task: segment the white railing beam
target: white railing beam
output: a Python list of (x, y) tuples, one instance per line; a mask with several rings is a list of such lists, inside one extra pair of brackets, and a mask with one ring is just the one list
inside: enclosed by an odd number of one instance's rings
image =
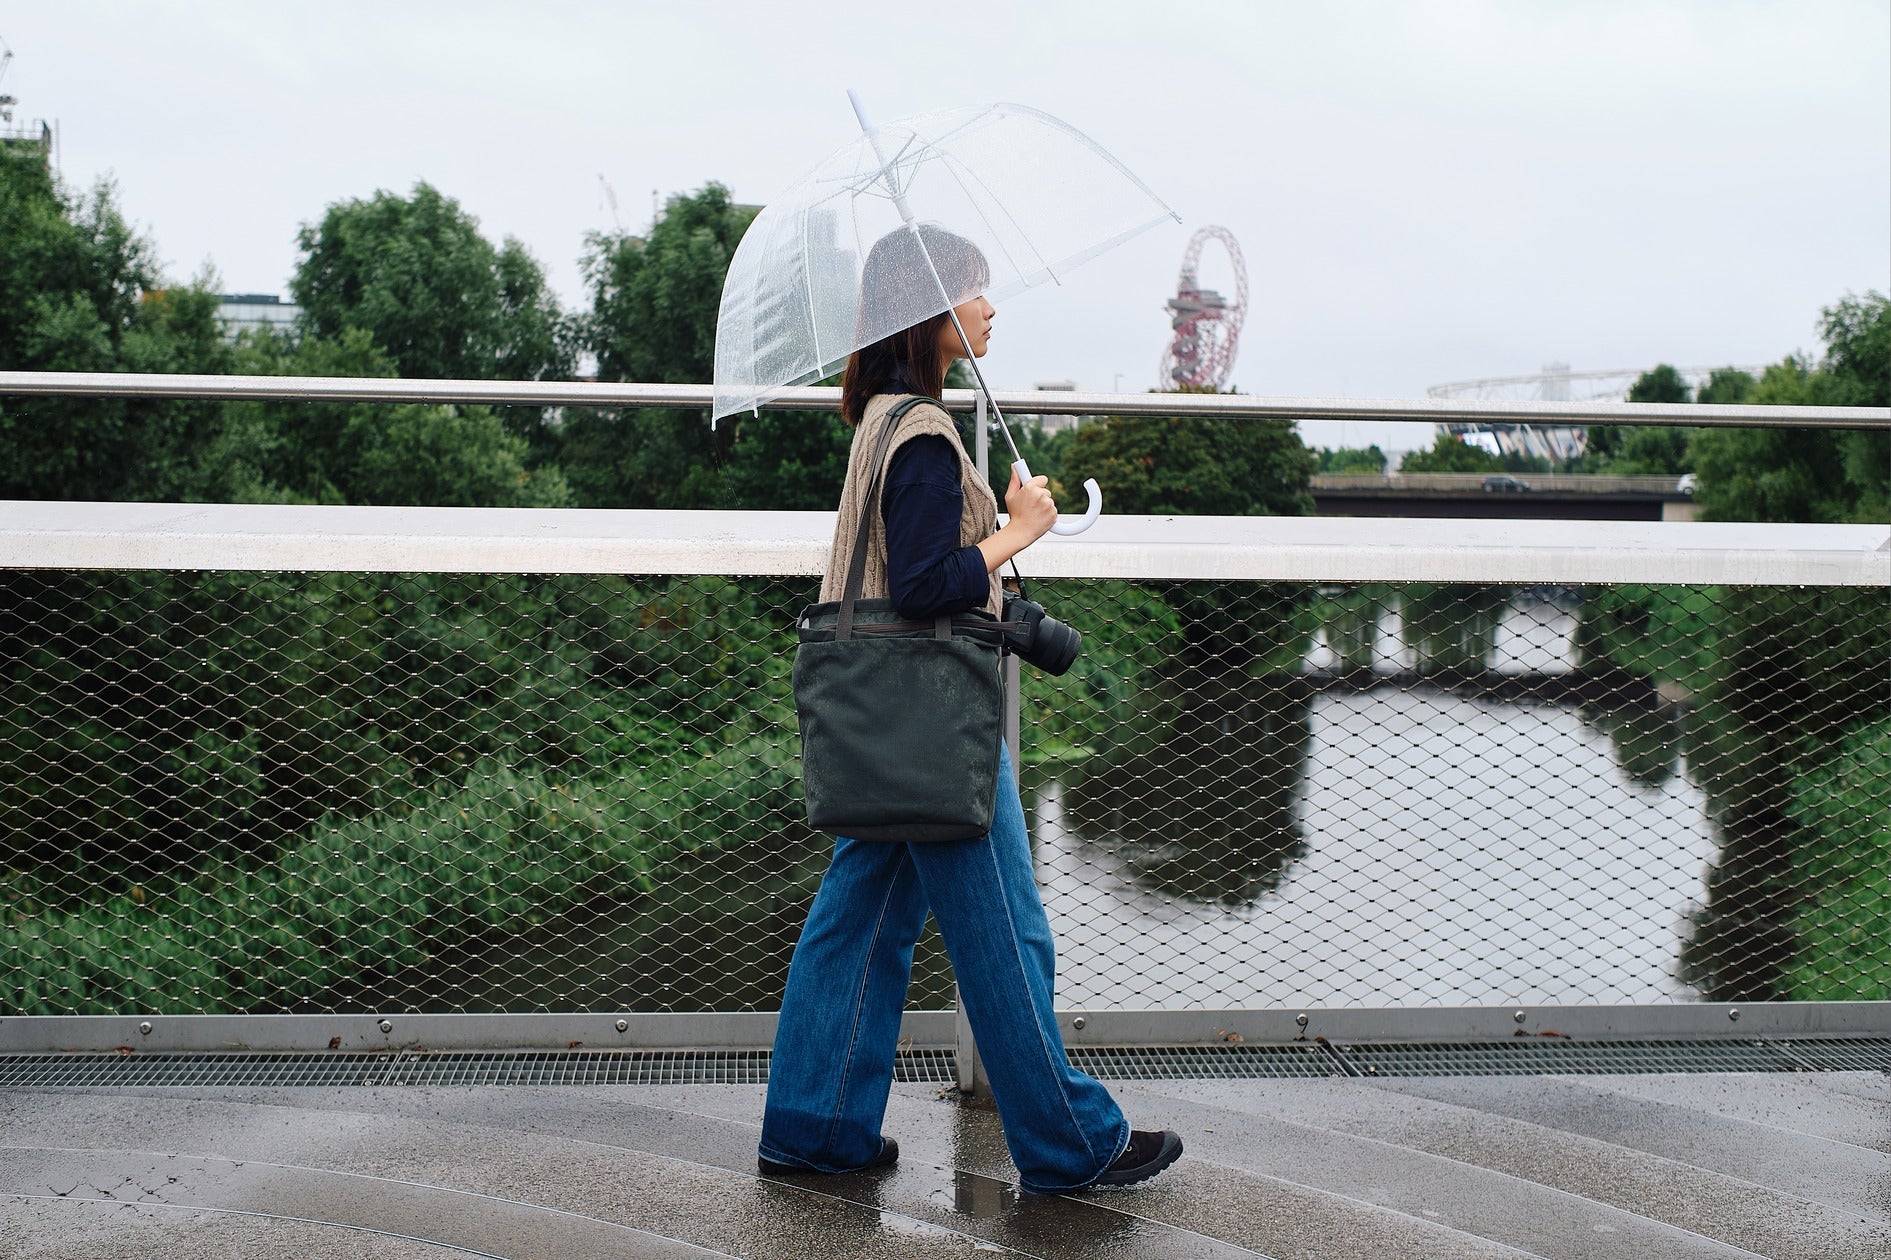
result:
[[(232, 570), (260, 571), (819, 575), (828, 559), (833, 513), (560, 509), (502, 509), (0, 501), (0, 568)], [(1106, 516), (1084, 536), (1047, 539), (1024, 555), (1026, 576), (1158, 580), (1407, 581), (1891, 586), (1891, 525), (1843, 525), (1402, 518), (1134, 516)]]

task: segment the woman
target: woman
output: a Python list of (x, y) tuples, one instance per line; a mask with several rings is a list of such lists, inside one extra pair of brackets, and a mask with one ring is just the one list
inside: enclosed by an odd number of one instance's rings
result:
[[(776, 1038), (759, 1153), (759, 1168), (769, 1175), (846, 1172), (892, 1165), (899, 1148), (881, 1132), (914, 947), (930, 907), (954, 967), (961, 1002), (980, 1048), (1013, 1161), (1027, 1191), (1046, 1193), (1134, 1183), (1155, 1175), (1180, 1156), (1181, 1142), (1173, 1132), (1134, 1132), (1102, 1084), (1068, 1066), (1053, 1010), (1054, 947), (1035, 879), (1011, 752), (1001, 745), (998, 799), (991, 834), (967, 841), (900, 843), (839, 839), (792, 960)], [(909, 326), (852, 354), (845, 371), (841, 409), (856, 430), (822, 601), (839, 599), (862, 510), (870, 513), (864, 598), (891, 598), (902, 616), (919, 621), (981, 607), (1002, 611), (998, 568), (1047, 532), (1058, 516), (1044, 476), (1021, 485), (1014, 474), (1005, 497), (1010, 523), (998, 530), (996, 499), (968, 457), (955, 422), (943, 408), (923, 404), (908, 410), (895, 434), (880, 505), (862, 503), (874, 470), (866, 467), (888, 411), (904, 395), (940, 396), (949, 363), (967, 352), (947, 313), (924, 318), (920, 308)], [(923, 237), (976, 357), (987, 351), (994, 309), (981, 295), (990, 277), (984, 258), (969, 240), (926, 226)], [(901, 230), (877, 242), (866, 261), (866, 288), (880, 327), (897, 326), (900, 302), (919, 302), (933, 282), (911, 232)]]

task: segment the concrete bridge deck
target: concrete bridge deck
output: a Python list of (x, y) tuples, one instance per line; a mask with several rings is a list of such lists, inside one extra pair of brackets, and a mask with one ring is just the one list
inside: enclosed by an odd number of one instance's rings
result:
[(552, 1257), (1044, 1257), (1788, 1257), (1810, 1260), (1891, 1255), (1891, 1075), (1867, 1071), (1113, 1081), (1135, 1124), (1177, 1128), (1188, 1146), (1183, 1161), (1146, 1187), (1053, 1198), (1019, 1197), (995, 1114), (935, 1083), (896, 1084), (887, 1126), (903, 1148), (899, 1167), (877, 1174), (791, 1180), (758, 1178), (753, 1160), (764, 1091), (756, 1084), (662, 1085), (15, 1088), (0, 1092), (0, 1256), (32, 1260), (120, 1257)]

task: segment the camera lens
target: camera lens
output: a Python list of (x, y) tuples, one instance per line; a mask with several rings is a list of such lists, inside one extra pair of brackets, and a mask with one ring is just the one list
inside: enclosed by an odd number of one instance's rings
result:
[(1024, 657), (1041, 670), (1055, 676), (1060, 676), (1068, 671), (1079, 653), (1081, 645), (1081, 634), (1066, 624), (1045, 614), (1037, 623), (1032, 649)]
[(1039, 669), (1053, 675), (1062, 675), (1071, 667), (1081, 647), (1081, 633), (1047, 615), (1042, 605), (1008, 593), (1003, 606), (1005, 621), (1013, 623), (1013, 628), (1005, 632), (1005, 640), (1010, 650)]

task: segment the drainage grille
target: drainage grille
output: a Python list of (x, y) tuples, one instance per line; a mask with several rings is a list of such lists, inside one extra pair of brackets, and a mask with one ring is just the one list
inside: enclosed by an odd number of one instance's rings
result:
[[(0, 1056), (0, 1088), (392, 1086), (427, 1085), (603, 1085), (766, 1084), (770, 1057), (769, 1051), (426, 1052), (68, 1054)], [(955, 1058), (951, 1050), (911, 1050), (898, 1053), (894, 1079), (905, 1082), (949, 1083), (955, 1080)]]
[(1801, 1064), (1806, 1070), (1823, 1071), (1864, 1071), (1875, 1070), (1891, 1073), (1891, 1039), (1853, 1038), (1781, 1041), (1774, 1044)]
[[(1891, 1071), (1891, 1038), (1583, 1042), (1539, 1039), (1480, 1043), (1335, 1043), (1193, 1047), (1079, 1047), (1068, 1051), (1072, 1065), (1105, 1080), (1221, 1079), (1706, 1072)], [(660, 1051), (201, 1053), (88, 1053), (0, 1055), (0, 1089), (125, 1087), (264, 1088), (304, 1086), (766, 1084), (771, 1057), (766, 1050)], [(903, 1082), (949, 1084), (956, 1080), (956, 1057), (950, 1049), (912, 1049), (897, 1054), (894, 1079)]]
[(1357, 1076), (1551, 1075), (1558, 1074), (1623, 1074), (1683, 1072), (1766, 1072), (1804, 1070), (1806, 1065), (1764, 1040), (1667, 1040), (1588, 1042), (1559, 1039), (1532, 1038), (1488, 1043), (1354, 1043), (1332, 1047)]
[(1344, 1064), (1315, 1044), (1247, 1046), (1071, 1048), (1066, 1054), (1072, 1065), (1102, 1080), (1219, 1079), (1246, 1079), (1347, 1076)]

